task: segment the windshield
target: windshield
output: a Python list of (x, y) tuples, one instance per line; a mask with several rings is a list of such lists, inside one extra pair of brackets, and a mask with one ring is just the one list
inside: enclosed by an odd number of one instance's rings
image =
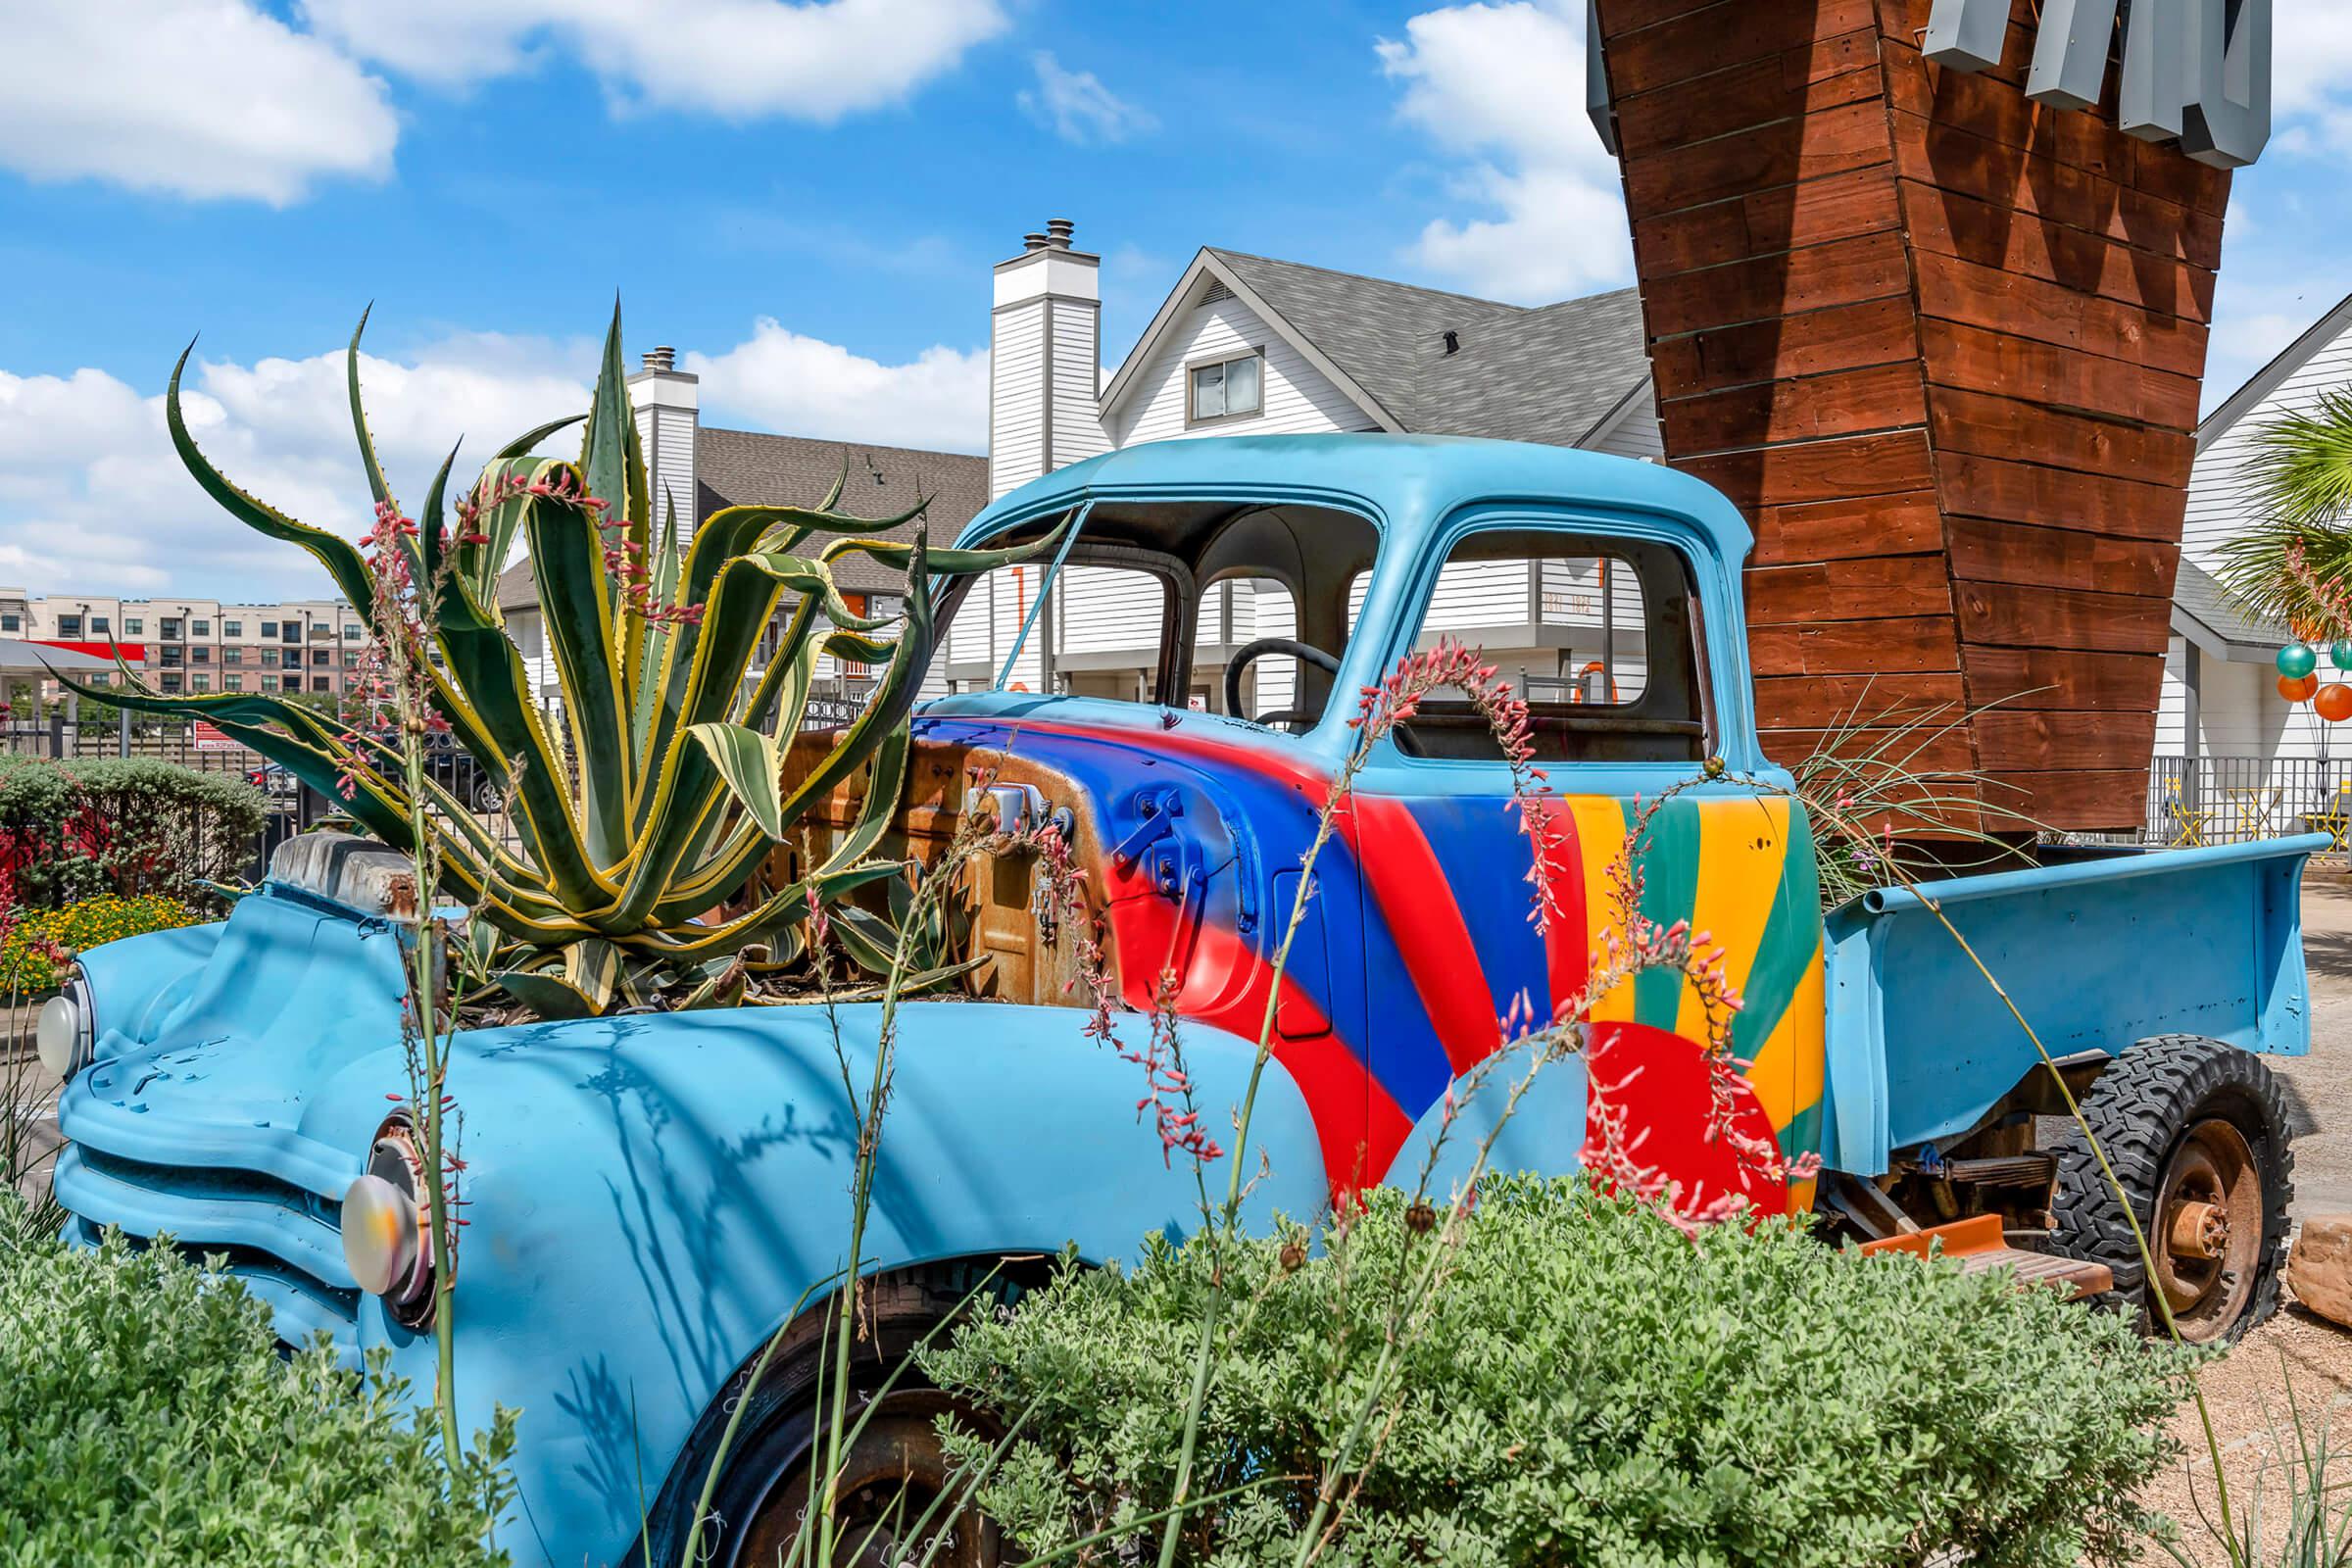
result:
[[(1051, 556), (970, 579), (956, 589), (932, 690), (970, 691), (1003, 683), (1007, 689), (1091, 696), (1225, 713), (1296, 732), (1310, 728), (1324, 713), (1350, 629), (1348, 585), (1376, 560), (1380, 533), (1364, 516), (1330, 507), (1223, 501), (1096, 503), (1060, 572), (1051, 571)], [(991, 546), (1044, 535), (1061, 520), (1058, 514), (990, 542)]]

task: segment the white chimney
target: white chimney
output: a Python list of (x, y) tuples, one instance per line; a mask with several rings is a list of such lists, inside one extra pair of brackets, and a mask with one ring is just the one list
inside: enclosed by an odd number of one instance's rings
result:
[(699, 519), (695, 459), (699, 412), (699, 377), (675, 369), (675, 350), (662, 345), (643, 355), (644, 369), (627, 379), (638, 432), (648, 471), (652, 537), (661, 539), (671, 506), (675, 508), (681, 549), (691, 537)]
[(1042, 234), (1025, 235), (1023, 253), (995, 267), (991, 343), (990, 478), (992, 500), (1061, 466), (1101, 454), (1110, 446), (1100, 414), (1100, 257), (1071, 249), (1072, 221), (1055, 218)]

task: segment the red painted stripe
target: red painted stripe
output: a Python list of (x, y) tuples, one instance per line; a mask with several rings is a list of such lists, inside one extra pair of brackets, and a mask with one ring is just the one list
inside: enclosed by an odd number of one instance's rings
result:
[(1574, 812), (1564, 800), (1546, 796), (1535, 804), (1541, 830), (1536, 853), (1543, 855), (1552, 908), (1544, 936), (1550, 1005), (1554, 1014), (1584, 987), (1590, 972), (1591, 939), (1583, 864)]
[(1443, 868), (1409, 809), (1400, 801), (1358, 794), (1353, 804), (1363, 832), (1378, 844), (1378, 853), (1361, 858), (1361, 869), (1455, 1076), (1494, 1053), (1500, 1043), (1492, 991)]
[[(1272, 1056), (1298, 1087), (1314, 1124), (1326, 1179), (1336, 1200), (1376, 1178), (1410, 1132), (1410, 1122), (1344, 1041), (1333, 1032), (1302, 1040), (1273, 1039)], [(1219, 1028), (1254, 1046), (1263, 1027), (1272, 968), (1230, 930), (1209, 923), (1194, 934), (1177, 1004), (1178, 1015)], [(1161, 964), (1177, 937), (1178, 906), (1155, 895), (1115, 900), (1106, 909), (1123, 1000), (1146, 1013), (1153, 1006)], [(1284, 1011), (1330, 1028), (1318, 1004), (1286, 973), (1280, 993)]]

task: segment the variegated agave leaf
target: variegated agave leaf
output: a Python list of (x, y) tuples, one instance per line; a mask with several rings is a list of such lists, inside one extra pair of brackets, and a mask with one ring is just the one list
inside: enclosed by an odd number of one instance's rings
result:
[[(468, 904), (497, 941), (467, 933), (460, 962), (549, 1016), (587, 1015), (649, 1002), (674, 988), (698, 1004), (741, 1000), (743, 976), (798, 952), (810, 900), (830, 906), (891, 877), (898, 863), (874, 858), (903, 787), (908, 746), (906, 719), (932, 648), (936, 578), (991, 569), (1054, 546), (1058, 533), (1023, 550), (953, 552), (886, 535), (922, 517), (924, 503), (895, 517), (863, 518), (838, 512), (841, 484), (815, 506), (727, 507), (680, 544), (681, 519), (669, 509), (655, 525), (614, 310), (588, 412), (533, 430), (495, 452), (472, 486), (451, 494), (455, 450), (434, 476), (418, 515), (409, 567), (422, 587), (434, 709), (506, 803), (514, 842), (493, 833), (459, 801), (428, 781), (422, 799), (448, 895)], [(341, 803), (359, 824), (398, 850), (412, 850), (412, 806), (397, 754), (268, 693), (163, 694), (124, 667), (119, 685), (81, 693), (139, 710), (203, 717)], [(357, 544), (279, 513), (232, 484), (199, 450), (181, 413), (182, 355), (166, 393), (167, 424), (175, 449), (202, 488), (248, 526), (308, 551), (381, 638), (374, 574)], [(714, 917), (812, 808), (862, 769), (871, 770), (865, 808), (825, 861), (728, 919)], [(882, 670), (867, 709), (805, 768), (783, 769), (825, 652)], [(495, 601), (498, 577), (518, 542), (533, 564), (548, 658), (563, 689), (559, 711), (546, 712)], [(858, 614), (833, 578), (834, 564), (857, 552), (903, 574), (906, 613), (893, 624)], [(398, 511), (360, 397), (364, 316), (346, 354), (350, 415), (371, 502)], [(896, 944), (881, 915), (858, 914), (852, 951), (866, 958)], [(575, 461), (533, 457), (542, 442), (575, 420), (584, 425)], [(926, 935), (925, 975), (955, 967)], [(732, 961), (756, 943), (759, 962)]]

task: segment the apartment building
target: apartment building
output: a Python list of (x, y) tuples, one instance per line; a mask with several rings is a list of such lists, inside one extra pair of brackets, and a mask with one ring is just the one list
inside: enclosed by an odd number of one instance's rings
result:
[[(101, 657), (119, 656), (152, 685), (166, 693), (254, 692), (338, 695), (352, 686), (366, 644), (366, 628), (357, 612), (341, 601), (318, 600), (258, 604), (200, 599), (123, 598), (91, 594), (31, 594), (23, 589), (0, 587), (0, 635), (66, 647)], [(110, 684), (113, 674), (93, 674), (92, 684)]]

